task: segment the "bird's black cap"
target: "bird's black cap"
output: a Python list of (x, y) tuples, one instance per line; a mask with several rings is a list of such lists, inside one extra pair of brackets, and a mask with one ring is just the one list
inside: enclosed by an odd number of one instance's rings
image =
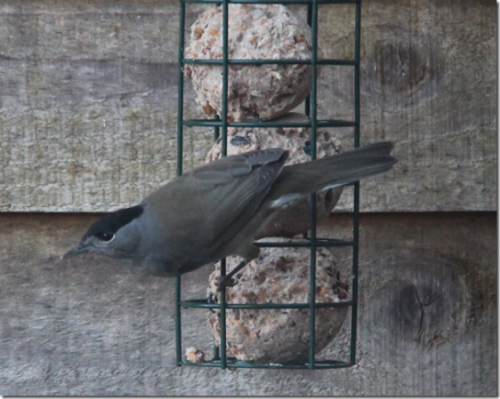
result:
[(82, 241), (91, 236), (95, 236), (99, 238), (106, 234), (113, 235), (121, 228), (130, 223), (134, 219), (138, 217), (143, 213), (144, 209), (142, 205), (137, 205), (132, 207), (119, 210), (105, 216), (93, 224), (86, 233), (83, 238)]

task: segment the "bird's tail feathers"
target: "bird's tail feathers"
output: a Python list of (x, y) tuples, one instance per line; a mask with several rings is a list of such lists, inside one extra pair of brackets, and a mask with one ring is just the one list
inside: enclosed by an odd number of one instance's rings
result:
[(325, 189), (350, 183), (388, 171), (398, 160), (389, 154), (393, 148), (393, 142), (380, 142), (336, 155), (305, 163), (287, 166), (283, 170), (274, 184), (269, 198), (275, 202), (274, 206), (279, 206), (301, 195), (318, 191)]

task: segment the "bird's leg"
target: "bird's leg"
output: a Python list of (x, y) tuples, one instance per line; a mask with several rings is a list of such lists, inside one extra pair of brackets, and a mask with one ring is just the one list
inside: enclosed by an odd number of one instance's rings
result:
[(218, 288), (217, 291), (221, 291), (226, 287), (232, 287), (237, 284), (236, 283), (236, 282), (232, 277), (236, 274), (246, 266), (247, 262), (243, 261), (241, 263), (228, 274), (224, 276), (219, 276), (217, 279), (216, 283), (215, 283)]
[(236, 285), (236, 281), (232, 277), (238, 273), (253, 259), (258, 258), (260, 253), (260, 249), (256, 246), (255, 246), (253, 242), (249, 242), (239, 248), (238, 255), (243, 259), (231, 272), (224, 276), (219, 276), (216, 283), (219, 292), (223, 290), (226, 287), (231, 287)]

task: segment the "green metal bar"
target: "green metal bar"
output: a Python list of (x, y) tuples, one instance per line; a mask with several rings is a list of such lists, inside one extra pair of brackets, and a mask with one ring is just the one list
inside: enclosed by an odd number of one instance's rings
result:
[[(178, 120), (177, 143), (177, 175), (182, 175), (183, 151), (183, 103), (184, 67), (183, 61), (184, 57), (184, 39), (185, 17), (185, 3), (181, 0), (180, 5), (179, 36), (178, 63)], [(182, 340), (181, 317), (181, 308), (180, 304), (181, 300), (181, 278), (179, 275), (176, 279), (175, 290), (176, 292), (175, 297), (176, 305), (175, 314), (176, 356), (177, 366), (180, 366), (182, 361)]]
[[(307, 6), (306, 22), (310, 27), (312, 24), (312, 3), (308, 3)], [(310, 118), (310, 113), (311, 105), (310, 107), (311, 100), (310, 95), (308, 95), (305, 101), (305, 106), (304, 110), (306, 115)], [(304, 237), (308, 234), (306, 233), (308, 232), (304, 233)], [(309, 62), (312, 60), (306, 60)]]
[[(294, 65), (298, 64), (303, 65), (312, 63), (312, 61), (307, 59), (277, 59), (279, 60), (271, 59), (232, 59), (227, 61), (229, 65), (262, 65), (266, 64), (279, 65)], [(203, 65), (224, 65), (223, 59), (184, 59), (184, 64)], [(356, 64), (356, 60), (338, 60), (334, 59), (330, 60), (327, 59), (323, 60), (317, 60), (317, 65), (352, 66)]]
[[(252, 127), (252, 128), (259, 127), (271, 127), (308, 128), (312, 128), (312, 122), (281, 122), (263, 121), (261, 122), (226, 122), (226, 127), (237, 127), (241, 128)], [(222, 127), (224, 124), (222, 120), (200, 119), (183, 120), (184, 127)], [(316, 120), (316, 128), (337, 127), (355, 127), (356, 122), (352, 121), (336, 120)]]
[[(360, 197), (359, 182), (356, 182), (354, 186), (354, 201), (353, 218), (353, 265), (352, 298), (353, 304), (351, 310), (351, 331), (350, 354), (350, 363), (355, 364), (356, 360), (357, 321), (358, 305), (358, 287), (359, 239), (359, 201)], [(355, 66), (354, 82), (355, 100), (354, 109), (355, 107), (355, 117), (356, 125), (354, 129), (354, 147), (357, 148), (360, 144), (360, 54), (361, 30), (361, 1), (356, 6), (355, 46), (355, 58), (358, 61)]]
[(223, 158), (227, 155), (227, 144), (228, 112), (227, 108), (228, 98), (228, 63), (229, 65), (228, 56), (228, 22), (229, 12), (228, 8), (229, 0), (224, 0), (223, 5), (223, 25), (222, 40), (223, 38), (222, 47), (223, 45), (222, 58), (223, 67), (222, 82), (222, 113), (221, 117), (222, 137), (222, 147), (221, 149)]
[[(226, 290), (222, 290), (220, 294), (220, 302), (218, 306), (220, 310), (220, 342), (219, 351), (221, 362), (221, 368), (226, 368), (227, 357), (226, 348), (227, 335), (226, 330), (226, 310), (228, 307), (226, 300)], [(226, 258), (221, 259), (221, 277), (226, 275)]]
[[(310, 368), (307, 363), (305, 365), (300, 363), (269, 364), (256, 362), (247, 362), (234, 360), (231, 357), (228, 361), (227, 366), (231, 368), (252, 368), (275, 369), (306, 369)], [(316, 361), (313, 368), (323, 369), (336, 368), (344, 368), (352, 366), (352, 364), (341, 361)], [(221, 361), (210, 361), (201, 363), (197, 363), (185, 361), (182, 365), (202, 367), (221, 367)]]
[[(214, 142), (218, 140), (220, 136), (220, 128), (219, 126), (215, 126), (214, 129)], [(214, 120), (218, 121), (221, 119), (216, 115), (215, 114)]]
[[(266, 247), (289, 248), (287, 247), (293, 248), (302, 247), (309, 248), (312, 244), (309, 242), (264, 242), (263, 241), (254, 243), (255, 246), (260, 247)], [(315, 247), (338, 247), (353, 246), (355, 241), (349, 241), (329, 239), (320, 239), (316, 238)]]
[[(281, 4), (285, 5), (290, 4), (310, 4), (313, 0), (228, 0), (228, 3), (233, 4)], [(355, 4), (360, 0), (318, 0), (317, 3), (320, 4)], [(204, 3), (217, 4), (221, 4), (226, 0), (181, 0), (187, 3), (198, 3), (196, 4)]]
[[(236, 304), (226, 303), (226, 309), (306, 309), (310, 308), (310, 303), (296, 303), (278, 304), (274, 303), (252, 304)], [(213, 304), (209, 303), (204, 299), (191, 299), (193, 300), (182, 301), (180, 305), (184, 308), (193, 308), (216, 309), (220, 308), (220, 304)], [(315, 308), (328, 308), (347, 307), (352, 305), (353, 301), (340, 301), (342, 302), (320, 303), (316, 303)]]
[(175, 319), (176, 349), (176, 360), (177, 366), (180, 366), (182, 361), (182, 344), (181, 313), (181, 276), (176, 277), (175, 292), (175, 304), (176, 302)]
[[(222, 53), (223, 69), (222, 74), (222, 126), (221, 147), (222, 157), (227, 156), (227, 145), (228, 111), (227, 107), (228, 99), (228, 30), (229, 8), (229, 0), (225, 0), (222, 4), (223, 16), (222, 43), (223, 50)], [(226, 327), (226, 291), (222, 289), (220, 297), (220, 316), (221, 338), (221, 344), (219, 349), (221, 354), (221, 368), (224, 369), (227, 367), (227, 363), (226, 342), (227, 338)], [(226, 259), (221, 259), (221, 276), (226, 276)]]
[[(309, 306), (309, 370), (315, 369), (315, 318), (316, 308), (315, 304), (316, 288), (316, 216), (316, 194), (313, 193), (310, 200), (311, 204), (310, 217), (311, 221), (310, 244), (311, 242), (310, 253), (310, 283)], [(316, 135), (317, 127), (317, 50), (318, 46), (317, 42), (318, 24), (318, 0), (313, 0), (312, 6), (308, 7), (308, 18), (311, 22), (312, 37), (311, 64), (311, 70), (312, 76), (310, 102), (310, 117), (311, 129), (310, 133), (311, 151), (311, 160), (315, 160), (317, 143)]]
[(354, 82), (355, 100), (354, 109), (355, 113), (354, 120), (355, 118), (354, 133), (354, 147), (356, 148), (360, 146), (360, 55), (361, 33), (361, 0), (356, 4), (356, 14), (355, 18), (356, 22), (355, 31), (355, 55), (354, 76)]
[(180, 5), (179, 37), (178, 62), (178, 106), (177, 147), (177, 175), (182, 175), (183, 144), (183, 116), (184, 70), (184, 65), (183, 61), (184, 57), (184, 44), (185, 10), (185, 3), (181, 0)]
[[(178, 162), (177, 173), (182, 175), (182, 144), (183, 126), (201, 126), (214, 128), (214, 138), (222, 141), (222, 156), (227, 155), (227, 127), (303, 127), (311, 129), (312, 159), (316, 159), (316, 132), (319, 127), (354, 127), (354, 146), (359, 147), (360, 123), (360, 34), (361, 4), (360, 0), (226, 0), (180, 0), (181, 12), (179, 46), (178, 146), (177, 151)], [(359, 183), (355, 182), (354, 187), (353, 240), (318, 239), (316, 233), (316, 195), (311, 196), (311, 241), (303, 243), (277, 243), (259, 242), (257, 246), (292, 247), (311, 247), (310, 297), (308, 303), (288, 304), (227, 304), (225, 292), (221, 292), (220, 304), (210, 304), (204, 299), (181, 301), (181, 278), (176, 279), (176, 321), (177, 365), (201, 366), (227, 368), (281, 368), (304, 369), (349, 367), (355, 364), (357, 321), (358, 272), (359, 250)], [(244, 65), (269, 64), (310, 64), (312, 71), (312, 84), (311, 95), (306, 101), (305, 109), (310, 118), (310, 122), (300, 123), (266, 122), (247, 122), (227, 123), (227, 111), (228, 66), (238, 64)], [(312, 53), (311, 60), (228, 60), (228, 5), (242, 3), (267, 4), (306, 4), (308, 9), (308, 22), (312, 28)], [(309, 309), (310, 336), (309, 351), (309, 361), (305, 363), (288, 363), (280, 365), (238, 361), (227, 357), (226, 348), (226, 309)], [(184, 59), (184, 39), (185, 3), (204, 3), (221, 4), (223, 11), (223, 60), (198, 60)], [(222, 105), (221, 120), (183, 120), (183, 68), (185, 64), (209, 64), (222, 66)], [(356, 4), (355, 51), (355, 60), (317, 60), (318, 4)], [(315, 303), (315, 290), (316, 248), (321, 247), (353, 246), (353, 267), (352, 300), (333, 303)], [(339, 65), (354, 66), (355, 113), (354, 121), (334, 120), (317, 120), (317, 65)], [(221, 327), (221, 346), (214, 346), (214, 360), (201, 363), (182, 361), (181, 308), (220, 309)], [(351, 306), (352, 315), (351, 326), (350, 362), (336, 361), (315, 361), (315, 310), (321, 308), (347, 307)], [(226, 265), (224, 259), (221, 263), (221, 274), (226, 275)]]

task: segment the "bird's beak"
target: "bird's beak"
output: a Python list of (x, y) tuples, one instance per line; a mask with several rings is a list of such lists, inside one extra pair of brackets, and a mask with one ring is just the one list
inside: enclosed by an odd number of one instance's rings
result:
[(89, 252), (90, 248), (91, 247), (87, 246), (83, 243), (79, 243), (78, 245), (69, 251), (60, 258), (62, 259), (66, 259), (83, 253), (88, 252)]

